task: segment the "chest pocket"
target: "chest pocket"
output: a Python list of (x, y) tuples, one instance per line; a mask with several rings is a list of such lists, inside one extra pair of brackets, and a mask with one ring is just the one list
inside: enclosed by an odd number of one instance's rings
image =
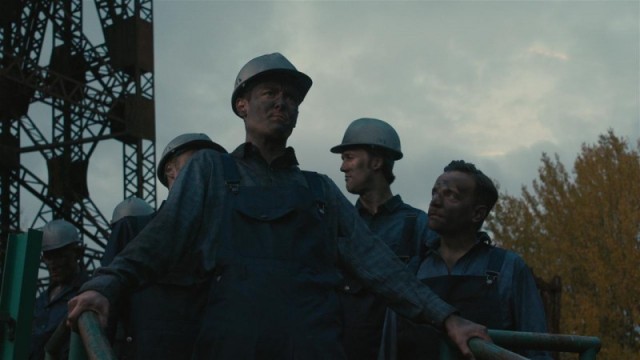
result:
[(240, 181), (240, 177), (234, 162), (230, 157), (222, 157), (226, 160), (225, 177), (229, 192), (227, 196), (229, 205), (232, 210), (229, 220), (225, 225), (228, 230), (231, 250), (232, 257), (240, 256), (245, 259), (277, 260), (281, 265), (288, 266), (284, 263), (306, 265), (318, 267), (334, 261), (333, 249), (337, 247), (328, 230), (325, 215), (323, 188), (319, 174), (303, 172), (309, 187), (294, 183), (283, 186), (242, 186)]
[(266, 192), (264, 188), (243, 188), (234, 205), (234, 210), (252, 221), (263, 222), (274, 222), (282, 220), (295, 211), (300, 207), (299, 201), (289, 189), (270, 189)]
[(498, 283), (500, 275), (500, 271), (504, 262), (506, 251), (503, 249), (495, 247), (491, 249), (487, 266), (484, 276), (475, 275), (452, 275), (430, 278), (423, 280), (437, 294), (444, 300), (458, 309), (462, 316), (470, 320), (492, 328), (497, 328), (502, 327), (501, 323), (502, 321), (501, 312), (495, 309), (500, 306), (500, 296)]

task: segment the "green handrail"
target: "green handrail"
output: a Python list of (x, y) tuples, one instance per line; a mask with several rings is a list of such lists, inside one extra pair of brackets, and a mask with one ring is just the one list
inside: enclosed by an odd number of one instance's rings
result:
[(29, 349), (29, 343), (32, 327), (33, 312), (36, 296), (36, 287), (42, 237), (42, 232), (32, 229), (27, 233), (11, 234), (8, 239), (5, 257), (4, 270), (0, 272), (2, 279), (0, 290), (0, 359), (13, 360), (28, 359)]
[(90, 311), (86, 311), (79, 316), (78, 323), (78, 330), (88, 356), (89, 360), (116, 360), (116, 357), (98, 320), (96, 313)]
[(508, 331), (504, 330), (489, 330), (489, 334), (495, 344), (511, 348), (537, 350), (556, 351), (578, 353), (580, 360), (594, 360), (601, 347), (601, 341), (598, 337), (558, 334)]
[(493, 343), (483, 340), (479, 338), (473, 338), (469, 340), (468, 344), (475, 357), (482, 360), (527, 360), (527, 358), (503, 348)]
[[(540, 333), (497, 330), (488, 330), (488, 333), (494, 343), (477, 338), (473, 338), (469, 340), (468, 345), (476, 358), (482, 360), (521, 360), (527, 358), (504, 348), (518, 350), (536, 350), (578, 353), (580, 360), (594, 360), (601, 347), (601, 341), (598, 337), (557, 334)], [(455, 354), (458, 353), (453, 344), (448, 340), (441, 343), (440, 360), (458, 359)]]
[(95, 313), (90, 311), (86, 311), (79, 316), (78, 323), (78, 333), (73, 332), (69, 338), (69, 329), (64, 322), (60, 324), (48, 342), (45, 347), (46, 352), (45, 356), (45, 360), (59, 360), (54, 356), (62, 345), (70, 340), (69, 360), (81, 360), (85, 359), (94, 360), (116, 360), (116, 356), (108, 341)]
[[(477, 338), (469, 339), (469, 346), (475, 357), (481, 360), (523, 360), (527, 358), (506, 349), (502, 346), (514, 349), (540, 350), (579, 353), (579, 360), (594, 360), (601, 347), (601, 341), (598, 337), (557, 334), (523, 332), (500, 330), (488, 330), (489, 335), (492, 339), (493, 343)], [(107, 339), (95, 313), (88, 311), (81, 315), (78, 321), (78, 330), (89, 360), (116, 360), (115, 355)], [(454, 358), (450, 347), (442, 346), (441, 359), (449, 359)]]

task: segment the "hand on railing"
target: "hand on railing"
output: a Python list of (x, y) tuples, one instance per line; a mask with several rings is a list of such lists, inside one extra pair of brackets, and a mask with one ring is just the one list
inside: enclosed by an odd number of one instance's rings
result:
[[(494, 343), (490, 343), (480, 338), (471, 338), (468, 343), (469, 347), (477, 359), (482, 360), (519, 360), (527, 358), (503, 348), (503, 346), (515, 349), (551, 351), (578, 353), (581, 360), (595, 360), (601, 346), (601, 341), (598, 337), (558, 334), (524, 332), (501, 330), (488, 330), (488, 334), (492, 337)], [(448, 352), (442, 359), (448, 359), (452, 357)], [(448, 351), (448, 347), (443, 348)]]
[(60, 354), (67, 351), (71, 354), (85, 353), (90, 360), (115, 360), (116, 358), (114, 353), (99, 322), (96, 314), (90, 311), (86, 311), (80, 315), (77, 323), (77, 327), (81, 342), (78, 339), (78, 334), (73, 334), (70, 338), (70, 328), (63, 322), (59, 325), (45, 346), (45, 360), (60, 360)]
[(79, 294), (68, 302), (68, 314), (67, 324), (73, 329), (77, 331), (77, 322), (80, 315), (87, 311), (91, 311), (97, 314), (98, 319), (103, 328), (106, 328), (109, 310), (109, 302), (107, 298), (98, 292), (90, 290)]
[(490, 343), (492, 341), (487, 332), (487, 328), (484, 326), (470, 321), (457, 315), (451, 315), (445, 320), (444, 325), (447, 334), (449, 338), (458, 348), (464, 357), (471, 360), (476, 359), (468, 344), (471, 339), (476, 338), (482, 339)]

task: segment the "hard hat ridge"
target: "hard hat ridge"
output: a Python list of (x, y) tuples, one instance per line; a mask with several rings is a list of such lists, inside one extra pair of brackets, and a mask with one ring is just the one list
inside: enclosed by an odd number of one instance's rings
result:
[(334, 153), (341, 153), (349, 148), (360, 146), (370, 146), (381, 149), (389, 153), (394, 160), (398, 160), (402, 158), (403, 154), (401, 150), (401, 145), (399, 136), (393, 127), (385, 121), (373, 118), (360, 118), (353, 121), (346, 130), (343, 137), (342, 143), (331, 148), (330, 151)]

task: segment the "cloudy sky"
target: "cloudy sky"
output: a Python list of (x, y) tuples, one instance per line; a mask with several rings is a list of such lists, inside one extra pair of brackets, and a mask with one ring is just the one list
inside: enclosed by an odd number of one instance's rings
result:
[[(196, 1), (160, 0), (154, 2), (157, 157), (172, 138), (184, 132), (204, 132), (230, 151), (244, 140), (243, 122), (231, 111), (230, 98), (237, 71), (252, 57), (277, 51), (282, 53), (315, 82), (301, 107), (298, 125), (288, 143), (295, 148), (302, 168), (326, 173), (343, 187), (339, 156), (329, 152), (329, 148), (339, 143), (348, 124), (358, 117), (376, 117), (391, 123), (400, 134), (404, 158), (395, 164), (397, 179), (391, 189), (417, 208), (427, 209), (432, 183), (451, 159), (462, 159), (473, 162), (501, 185), (501, 189), (515, 196), (536, 177), (542, 153), (557, 154), (570, 169), (582, 143), (596, 143), (599, 135), (611, 129), (634, 145), (640, 137), (640, 5), (639, 1)], [(90, 163), (89, 188), (93, 199), (108, 219), (122, 196), (121, 146), (114, 141), (101, 144)], [(29, 208), (24, 195), (22, 223), (30, 224), (37, 209)], [(95, 26), (92, 2), (86, 1), (86, 26)], [(159, 185), (158, 200), (166, 198), (166, 190)], [(103, 41), (96, 35), (96, 44)]]

